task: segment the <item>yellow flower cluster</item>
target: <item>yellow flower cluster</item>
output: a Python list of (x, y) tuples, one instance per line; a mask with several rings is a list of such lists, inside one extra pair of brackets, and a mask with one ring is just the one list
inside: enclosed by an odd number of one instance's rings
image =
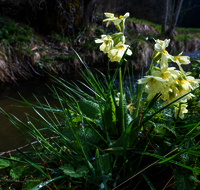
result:
[[(127, 56), (128, 55), (131, 55), (132, 53), (130, 49), (129, 50), (129, 46), (124, 44), (125, 42), (124, 32), (125, 20), (129, 15), (129, 13), (127, 13), (123, 16), (118, 17), (114, 17), (114, 14), (110, 13), (105, 13), (105, 16), (109, 18), (106, 19), (102, 21), (108, 21), (107, 23), (107, 27), (111, 21), (113, 22), (116, 27), (120, 32), (118, 33), (116, 33), (110, 36), (111, 35), (101, 35), (101, 39), (98, 39), (94, 41), (97, 43), (101, 43), (100, 48), (100, 50), (104, 52), (104, 53), (108, 53), (108, 57), (109, 57), (111, 62), (118, 61), (116, 62), (120, 62), (121, 59), (126, 51)], [(127, 49), (127, 52), (126, 50)]]
[[(160, 64), (160, 68), (155, 66), (150, 68), (149, 75), (142, 79), (138, 79), (138, 84), (146, 84), (145, 90), (148, 94), (148, 100), (154, 97), (156, 93), (161, 93), (161, 98), (165, 102), (161, 105), (164, 106), (170, 103), (185, 94), (189, 92), (195, 88), (199, 87), (200, 80), (188, 75), (188, 73), (185, 73), (181, 66), (183, 64), (190, 64), (189, 56), (181, 56), (182, 53), (177, 56), (173, 56), (168, 53), (165, 49), (169, 44), (170, 40), (163, 40), (165, 41), (159, 40), (155, 40), (156, 43), (154, 47), (154, 51), (153, 58), (157, 61), (156, 65)], [(193, 94), (190, 93), (175, 103), (175, 119), (178, 116), (183, 119), (184, 117), (184, 113), (186, 113), (189, 111), (186, 109), (187, 105), (187, 100), (193, 97)], [(175, 70), (175, 67), (168, 67), (168, 62), (172, 62), (170, 61), (176, 62), (180, 70)]]

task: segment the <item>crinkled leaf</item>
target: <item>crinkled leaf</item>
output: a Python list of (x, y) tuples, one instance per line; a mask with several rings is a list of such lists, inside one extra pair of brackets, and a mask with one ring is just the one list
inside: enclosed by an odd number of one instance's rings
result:
[(79, 105), (79, 106), (81, 110), (86, 116), (95, 119), (93, 118), (97, 118), (100, 113), (99, 106), (98, 104), (88, 100), (84, 99), (81, 99), (78, 101)]
[(16, 167), (15, 167), (10, 170), (10, 174), (12, 178), (16, 179), (20, 177), (21, 176), (23, 171), (24, 171), (24, 166), (18, 166)]
[[(86, 129), (85, 127), (85, 132), (87, 141), (92, 144), (97, 145), (100, 143), (101, 139), (97, 133), (92, 129), (88, 127)], [(71, 133), (71, 129), (67, 128), (66, 128), (62, 131), (62, 135), (63, 134), (72, 141), (73, 141), (77, 140), (74, 138), (72, 131)], [(74, 131), (75, 129), (79, 137), (82, 142), (84, 141), (84, 137), (83, 130), (82, 128), (74, 128)]]
[(60, 169), (62, 169), (65, 174), (70, 176), (73, 177), (77, 178), (81, 177), (84, 177), (87, 172), (88, 174), (88, 169), (85, 167), (79, 168), (75, 171), (73, 167), (67, 164), (64, 164), (66, 165), (60, 167)]
[(12, 165), (10, 161), (2, 159), (0, 159), (0, 169), (3, 169)]
[(195, 184), (193, 180), (189, 179), (191, 178), (189, 177), (193, 175), (193, 172), (189, 170), (181, 168), (182, 169), (175, 169), (174, 172), (174, 176), (175, 188), (173, 189), (178, 190), (188, 190), (192, 189), (191, 190), (195, 188)]
[(171, 132), (172, 133), (176, 136), (177, 136), (176, 132), (172, 126), (168, 125), (167, 125), (164, 123), (156, 123), (156, 126), (155, 127), (157, 132), (159, 133), (162, 132), (160, 133), (164, 132), (166, 130), (163, 131), (163, 129), (165, 129)]
[[(20, 161), (20, 158), (14, 157), (9, 157), (12, 159), (18, 161)], [(12, 161), (12, 163), (14, 166), (19, 162)]]

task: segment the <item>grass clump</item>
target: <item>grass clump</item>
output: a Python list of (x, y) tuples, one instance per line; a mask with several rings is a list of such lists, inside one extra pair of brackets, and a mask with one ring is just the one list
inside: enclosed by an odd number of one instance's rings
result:
[(196, 28), (181, 28), (177, 27), (176, 26), (175, 31), (186, 34), (190, 33), (194, 33), (192, 34), (196, 33), (200, 33), (200, 29)]
[[(29, 107), (38, 115), (40, 119), (27, 115), (28, 122), (24, 123), (14, 116), (7, 114), (2, 108), (1, 111), (22, 133), (27, 140), (31, 148), (23, 152), (16, 147), (18, 153), (11, 156), (0, 156), (0, 163), (1, 169), (5, 169), (9, 178), (4, 180), (1, 188), (8, 188), (7, 182), (12, 179), (18, 179), (22, 182), (30, 176), (38, 182), (30, 184), (29, 188), (38, 189), (42, 188), (55, 189), (86, 189), (90, 190), (101, 189), (161, 189), (173, 186), (178, 190), (195, 188), (199, 182), (200, 165), (198, 157), (200, 153), (199, 146), (200, 123), (199, 121), (200, 111), (195, 98), (190, 93), (197, 94), (198, 82), (181, 71), (173, 71), (173, 78), (170, 74), (162, 60), (164, 56), (171, 56), (165, 51), (160, 51), (158, 46), (162, 44), (168, 45), (169, 40), (158, 41), (155, 47), (159, 51), (154, 51), (151, 66), (146, 77), (138, 80), (138, 84), (135, 84), (133, 73), (128, 66), (122, 76), (121, 66), (124, 60), (124, 54), (131, 54), (131, 50), (124, 43), (124, 31), (102, 39), (106, 40), (108, 47), (102, 46), (101, 51), (106, 52), (111, 60), (116, 59), (118, 66), (112, 77), (108, 71), (107, 75), (99, 72), (102, 79), (98, 76), (94, 76), (86, 64), (81, 60), (80, 56), (76, 53), (86, 71), (79, 70), (84, 82), (77, 83), (70, 83), (52, 76), (53, 81), (58, 84), (59, 88), (48, 86), (60, 106), (52, 106), (45, 97), (46, 104), (42, 104), (35, 96), (38, 104), (31, 104), (22, 97), (24, 105)], [(196, 85), (196, 90), (185, 89), (186, 93), (182, 93), (182, 89), (188, 86), (189, 79), (193, 81), (192, 86)], [(153, 86), (156, 79), (169, 85), (161, 85)], [(184, 57), (176, 56), (173, 61), (182, 60), (189, 61)], [(121, 52), (122, 46), (127, 47), (122, 54), (116, 54), (116, 50)], [(34, 147), (29, 138), (29, 136), (38, 142)], [(152, 78), (154, 74), (158, 75), (161, 69), (164, 70), (161, 76)], [(114, 82), (119, 73), (119, 87)], [(187, 101), (187, 111), (180, 106)], [(12, 188), (19, 188), (19, 184), (12, 183)], [(85, 86), (88, 92), (83, 91), (80, 85)], [(33, 121), (42, 125), (40, 130)], [(119, 42), (121, 46), (116, 45), (112, 40)], [(169, 96), (164, 96), (167, 91), (169, 87)], [(25, 190), (26, 183), (20, 188)], [(150, 78), (145, 88), (145, 81)], [(99, 43), (101, 39), (97, 39), (95, 43)], [(159, 62), (161, 64), (160, 68), (157, 67)], [(160, 92), (154, 93), (158, 88)], [(168, 80), (169, 78), (175, 81)]]
[(185, 44), (190, 40), (190, 36), (186, 34), (177, 34), (177, 36), (175, 38), (176, 40), (184, 43)]

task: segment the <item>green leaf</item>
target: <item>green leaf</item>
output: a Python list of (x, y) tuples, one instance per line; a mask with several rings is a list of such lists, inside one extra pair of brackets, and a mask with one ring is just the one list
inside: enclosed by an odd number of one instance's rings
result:
[(12, 165), (10, 161), (2, 159), (0, 159), (0, 169), (3, 169)]
[[(100, 136), (91, 128), (87, 127), (86, 129), (85, 127), (85, 132), (87, 140), (87, 142), (95, 145), (98, 145), (101, 141), (102, 140)], [(72, 141), (75, 141), (76, 140), (74, 136), (73, 135), (73, 134), (69, 128), (66, 128), (61, 131), (62, 133), (63, 134)], [(77, 133), (77, 134), (79, 137), (82, 143), (83, 141), (84, 143), (84, 138), (83, 129), (81, 128), (74, 128), (74, 129)]]
[(177, 135), (173, 127), (167, 124), (167, 125), (164, 123), (158, 123), (156, 124), (156, 128), (158, 131), (159, 134), (162, 130), (163, 132), (163, 128), (166, 129), (172, 133), (173, 133), (176, 137)]
[(144, 173), (141, 173), (141, 174), (145, 179), (151, 189), (152, 190), (156, 190), (152, 183), (151, 182), (148, 178)]
[(93, 102), (94, 101), (90, 101), (85, 99), (81, 99), (78, 101), (79, 105), (80, 108), (83, 113), (84, 114), (88, 117), (93, 118), (97, 118), (100, 113), (99, 106), (98, 104)]
[(37, 185), (39, 184), (37, 183), (40, 183), (43, 179), (42, 177), (41, 179), (28, 177), (28, 179), (27, 177), (23, 183), (23, 185), (22, 190), (29, 190)]
[(12, 161), (13, 166), (17, 166), (16, 165), (18, 162), (17, 161), (20, 161), (20, 158), (14, 157), (9, 157), (13, 160), (16, 160), (16, 163), (15, 161)]
[(88, 169), (85, 167), (79, 168), (75, 171), (73, 167), (71, 165), (67, 164), (64, 164), (66, 165), (60, 167), (60, 169), (62, 169), (65, 174), (70, 176), (73, 177), (77, 178), (82, 177), (84, 177), (87, 172), (88, 174)]
[(73, 122), (77, 123), (81, 122), (81, 115), (78, 116), (72, 119)]
[(15, 167), (10, 170), (10, 174), (12, 178), (16, 179), (20, 177), (21, 176), (23, 171), (24, 171), (24, 166), (18, 166), (16, 167)]
[(55, 178), (54, 178), (50, 180), (44, 182), (37, 185), (31, 189), (29, 190), (37, 190), (41, 189), (48, 184), (59, 179), (66, 177), (67, 176), (60, 176)]
[(109, 173), (109, 172), (111, 168), (111, 159), (109, 155), (110, 154), (106, 154), (100, 155), (100, 154), (94, 159), (96, 159), (95, 164), (96, 162), (96, 169), (97, 171), (101, 171), (102, 173), (101, 175)]
[(182, 169), (175, 169), (174, 172), (174, 176), (175, 188), (173, 189), (178, 190), (191, 190), (195, 188), (195, 184), (193, 180), (189, 179), (191, 178), (189, 177), (193, 175), (193, 172), (189, 170), (181, 168)]
[(107, 130), (112, 129), (113, 134), (116, 130), (116, 109), (112, 95), (110, 93), (107, 95), (107, 99), (106, 100), (104, 112), (105, 124)]
[[(119, 96), (119, 106), (117, 108), (117, 115), (118, 121), (120, 126), (124, 125), (125, 129), (127, 128), (129, 124), (132, 120), (132, 119), (129, 115), (127, 110), (127, 106), (126, 99), (124, 97), (120, 96)], [(123, 113), (123, 118), (122, 115), (122, 111)], [(123, 132), (125, 131), (121, 131), (121, 133)], [(123, 100), (123, 105), (122, 103)]]
[[(123, 147), (123, 151), (125, 158), (126, 156), (127, 147), (133, 146), (132, 145), (135, 141), (138, 135), (138, 127), (139, 117), (138, 117), (132, 121), (126, 129), (125, 134), (124, 132)], [(133, 125), (133, 129), (132, 127)]]

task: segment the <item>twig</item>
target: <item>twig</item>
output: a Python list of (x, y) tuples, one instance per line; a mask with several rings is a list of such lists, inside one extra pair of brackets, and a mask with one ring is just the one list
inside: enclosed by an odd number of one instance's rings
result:
[[(133, 178), (147, 169), (155, 164), (160, 161), (160, 159), (156, 161), (145, 168), (139, 172), (128, 179), (116, 187), (112, 189), (112, 190), (116, 189), (120, 186), (128, 181)], [(177, 148), (173, 150), (164, 156), (165, 158), (167, 156), (178, 149), (179, 148)]]
[[(31, 145), (39, 143), (39, 141), (35, 141), (31, 143), (18, 148), (19, 150), (27, 147)], [(18, 150), (15, 149), (14, 150), (10, 150), (5, 152), (2, 152), (0, 155), (1, 156), (5, 154), (10, 154), (10, 152), (14, 152)], [(46, 138), (45, 140), (53, 139), (58, 138), (60, 138), (60, 136), (58, 136), (54, 137)]]
[(174, 177), (173, 175), (167, 183), (162, 190), (164, 190), (168, 185), (173, 178)]

